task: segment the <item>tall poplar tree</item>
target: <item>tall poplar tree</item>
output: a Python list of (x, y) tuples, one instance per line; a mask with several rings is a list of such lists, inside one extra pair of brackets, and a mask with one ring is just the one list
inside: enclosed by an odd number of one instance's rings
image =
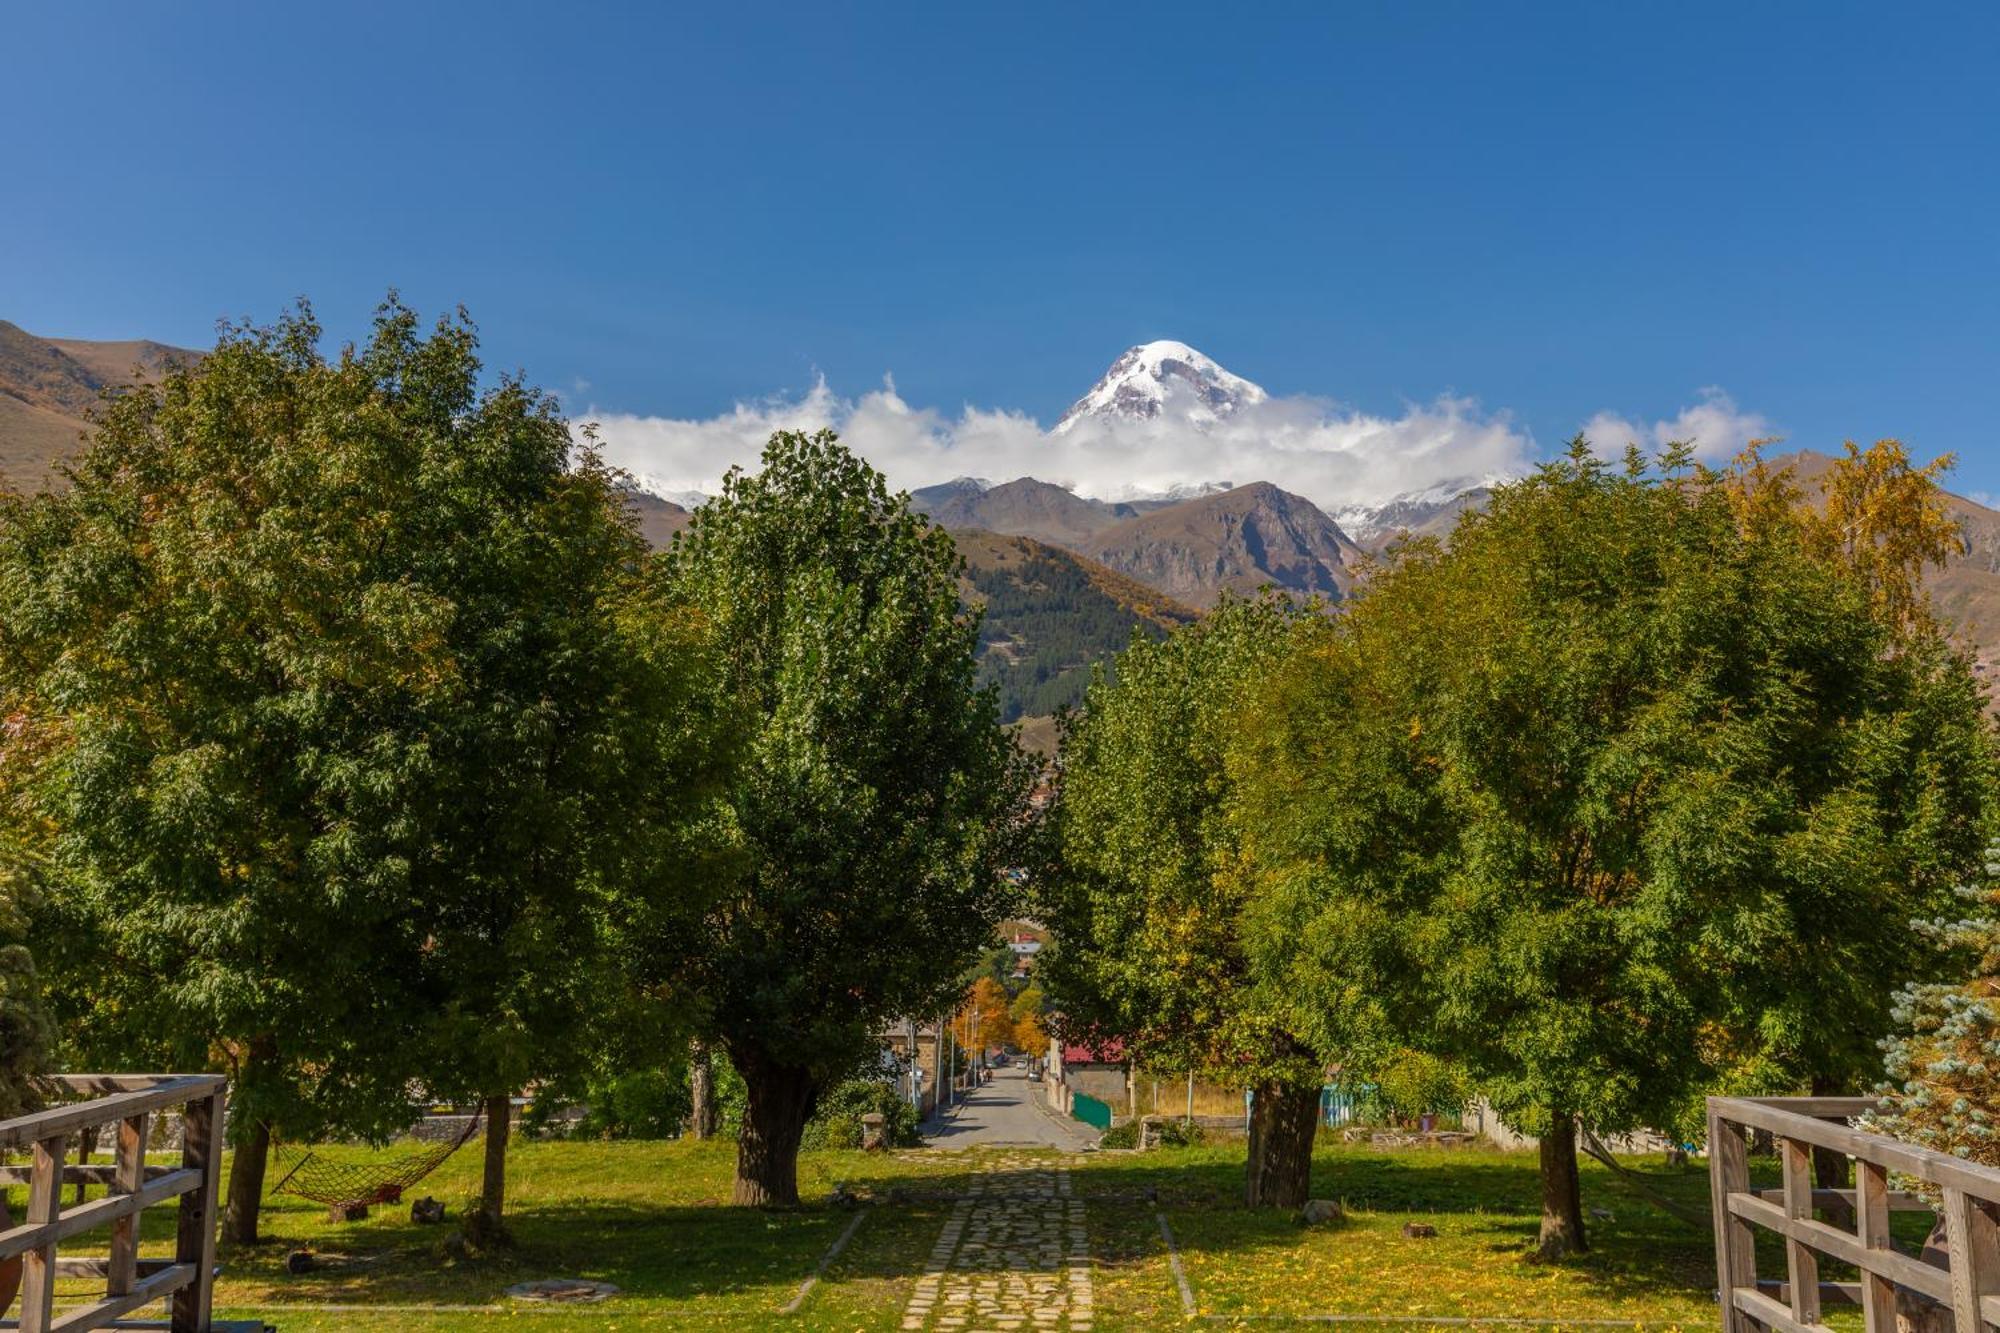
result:
[(1254, 1086), (1245, 1199), (1252, 1205), (1299, 1206), (1306, 1201), (1326, 1061), (1286, 1022), (1260, 988), (1239, 931), (1255, 880), (1242, 872), (1240, 842), (1232, 817), (1233, 787), (1226, 764), (1243, 706), (1266, 674), (1317, 627), (1314, 614), (1275, 600), (1226, 603), (1209, 617), (1158, 642), (1137, 640), (1089, 687), (1082, 710), (1064, 732), (1054, 821), (1060, 864), (1042, 907), (1060, 941), (1041, 977), (1062, 1030), (1075, 1040), (1115, 1034), (1146, 1067), (1188, 1072)]
[(1016, 896), (1003, 873), (1024, 822), (1031, 768), (1000, 724), (994, 695), (974, 685), (977, 621), (958, 601), (959, 560), (950, 538), (889, 494), (881, 477), (826, 432), (773, 435), (756, 474), (733, 473), (668, 552), (663, 571), (672, 594), (706, 617), (723, 657), (714, 687), (744, 717), (745, 747), (729, 796), (742, 865), (686, 959), (709, 1039), (723, 1047), (747, 1087), (733, 1198), (744, 1205), (796, 1203), (799, 1138), (821, 1095), (870, 1055), (886, 1020), (956, 1006), (964, 970), (988, 942)]

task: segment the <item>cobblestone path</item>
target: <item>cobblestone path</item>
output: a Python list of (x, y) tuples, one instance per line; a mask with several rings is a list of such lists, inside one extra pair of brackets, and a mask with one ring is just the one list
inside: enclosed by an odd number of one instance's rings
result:
[(904, 1330), (940, 1329), (963, 1333), (1003, 1333), (1008, 1330), (1066, 1330), (1081, 1333), (1093, 1327), (1093, 1296), (1084, 1202), (1072, 1195), (1068, 1169), (1045, 1158), (1005, 1153), (982, 1164), (967, 1194), (955, 1204), (917, 1282), (901, 1323)]

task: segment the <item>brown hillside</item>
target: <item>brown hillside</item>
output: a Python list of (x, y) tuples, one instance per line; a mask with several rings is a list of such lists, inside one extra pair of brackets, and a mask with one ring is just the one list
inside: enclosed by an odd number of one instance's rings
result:
[(687, 527), (692, 517), (690, 511), (680, 505), (637, 489), (627, 490), (628, 507), (637, 515), (640, 530), (649, 545), (657, 549), (665, 547), (679, 531)]
[(96, 341), (51, 338), (44, 340), (83, 366), (103, 384), (126, 384), (138, 378), (157, 379), (171, 369), (200, 359), (201, 353), (148, 340)]
[(201, 354), (148, 341), (97, 342), (37, 337), (8, 322), (0, 320), (0, 478), (15, 487), (34, 490), (58, 478), (57, 464), (78, 454), (89, 428), (87, 417), (105, 391), (134, 383), (135, 374), (157, 376), (177, 360), (198, 360)]

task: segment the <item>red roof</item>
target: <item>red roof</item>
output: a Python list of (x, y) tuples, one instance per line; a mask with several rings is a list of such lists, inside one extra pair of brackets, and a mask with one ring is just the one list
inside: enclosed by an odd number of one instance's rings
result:
[(1065, 1066), (1088, 1064), (1113, 1064), (1122, 1063), (1124, 1059), (1124, 1044), (1121, 1039), (1109, 1038), (1090, 1045), (1078, 1044), (1066, 1044), (1062, 1049), (1062, 1061)]

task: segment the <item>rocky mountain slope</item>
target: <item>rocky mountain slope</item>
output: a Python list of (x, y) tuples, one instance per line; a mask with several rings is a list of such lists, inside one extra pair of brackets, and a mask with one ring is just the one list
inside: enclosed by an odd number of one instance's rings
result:
[(1111, 502), (1085, 497), (1031, 477), (993, 486), (967, 479), (913, 492), (913, 505), (947, 529), (977, 529), (1031, 538), (1084, 555), (1188, 605), (1211, 608), (1225, 590), (1248, 596), (1267, 584), (1292, 593), (1337, 598), (1353, 585), (1354, 565), (1364, 552), (1332, 520), (1308, 500), (1266, 483), (1213, 491), (1189, 499)]
[(1364, 553), (1313, 503), (1264, 481), (1172, 505), (1107, 528), (1085, 547), (1086, 553), (1110, 567), (1199, 608), (1212, 607), (1226, 591), (1249, 597), (1267, 584), (1293, 594), (1339, 599), (1354, 584), (1355, 566)]
[(688, 525), (692, 516), (687, 508), (641, 490), (633, 489), (627, 491), (628, 502), (638, 519), (640, 531), (652, 547), (659, 548), (668, 544), (677, 533)]

